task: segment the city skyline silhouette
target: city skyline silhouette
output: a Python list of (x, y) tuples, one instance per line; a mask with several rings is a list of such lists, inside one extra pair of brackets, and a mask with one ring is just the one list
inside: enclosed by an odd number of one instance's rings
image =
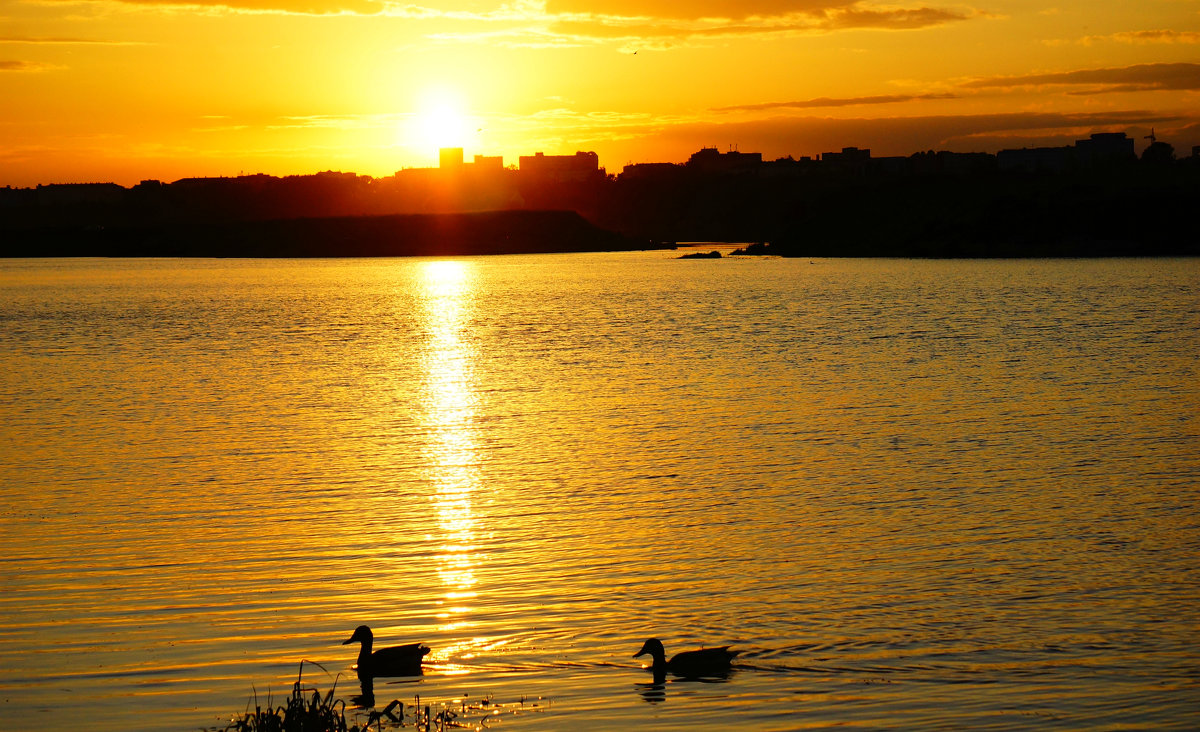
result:
[(7, 239), (2, 256), (367, 256), (489, 254), (665, 248), (679, 241), (754, 242), (741, 253), (792, 256), (920, 256), (927, 257), (1195, 255), (1200, 232), (1189, 213), (1191, 196), (1200, 178), (1200, 151), (1178, 159), (1171, 143), (1155, 138), (1137, 155), (1135, 139), (1123, 132), (1095, 132), (1066, 146), (1007, 149), (995, 154), (924, 150), (907, 156), (874, 156), (869, 148), (848, 147), (810, 157), (767, 159), (759, 152), (702, 147), (681, 164), (660, 162), (626, 165), (619, 174), (609, 174), (595, 152), (524, 155), (507, 168), (501, 156), (474, 155), (468, 162), (462, 148), (441, 148), (438, 167), (405, 169), (381, 178), (334, 171), (282, 178), (263, 174), (141, 182), (127, 189), (114, 183), (41, 185), (31, 189), (0, 188)]
[(629, 3), (618, 0), (440, 0), (402, 5), (379, 0), (105, 0), (81, 5), (11, 2), (0, 30), (0, 88), (5, 146), (0, 153), (0, 187), (111, 181), (128, 187), (144, 179), (232, 176), (242, 171), (288, 176), (330, 169), (381, 177), (403, 168), (435, 166), (439, 148), (458, 147), (511, 161), (540, 150), (551, 156), (593, 150), (612, 172), (631, 163), (682, 162), (703, 146), (760, 151), (766, 159), (813, 155), (853, 145), (887, 157), (928, 150), (994, 153), (1006, 148), (1062, 146), (1095, 131), (1126, 131), (1139, 142), (1152, 131), (1184, 154), (1200, 142), (1200, 66), (1195, 57), (1200, 18), (1187, 3), (1096, 4), (1073, 0), (1046, 9), (1011, 0), (986, 4), (876, 3), (871, 0), (781, 0)]

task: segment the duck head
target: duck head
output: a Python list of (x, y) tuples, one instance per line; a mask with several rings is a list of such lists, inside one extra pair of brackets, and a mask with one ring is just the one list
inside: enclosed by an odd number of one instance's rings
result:
[(651, 638), (646, 640), (640, 651), (632, 656), (635, 658), (646, 654), (650, 655), (655, 666), (662, 666), (665, 662), (665, 650), (661, 641), (655, 638)]
[(369, 627), (365, 625), (361, 625), (356, 628), (351, 637), (342, 643), (343, 646), (355, 642), (360, 642), (365, 648), (369, 649), (373, 643), (373, 634)]

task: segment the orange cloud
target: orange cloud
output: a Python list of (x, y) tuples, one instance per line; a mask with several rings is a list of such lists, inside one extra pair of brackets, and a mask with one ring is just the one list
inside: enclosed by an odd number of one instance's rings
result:
[[(979, 12), (926, 7), (863, 8), (859, 1), (843, 2), (822, 0), (818, 2), (790, 3), (774, 3), (779, 6), (790, 5), (785, 12), (708, 14), (696, 11), (696, 6), (688, 4), (685, 13), (672, 5), (660, 14), (654, 7), (630, 7), (628, 13), (610, 13), (606, 4), (604, 12), (583, 14), (562, 13), (555, 27), (566, 32), (608, 37), (620, 35), (653, 36), (728, 36), (791, 31), (822, 31), (859, 28), (908, 29), (926, 27), (977, 17)], [(547, 11), (555, 10), (555, 3), (547, 3)], [(727, 21), (732, 18), (741, 21), (733, 25)]]
[(739, 19), (755, 16), (775, 16), (793, 13), (819, 13), (824, 11), (858, 4), (858, 0), (695, 0), (686, 3), (674, 0), (546, 0), (547, 13), (586, 14), (631, 17), (648, 17), (682, 19), (715, 18)]
[[(1172, 135), (1182, 143), (1195, 137), (1200, 115), (1136, 110), (1101, 113), (1020, 113), (864, 118), (780, 117), (731, 123), (693, 121), (675, 125), (661, 125), (645, 131), (661, 149), (676, 151), (677, 159), (715, 141), (730, 142), (745, 151), (761, 151), (766, 158), (812, 154), (849, 146), (870, 148), (875, 156), (902, 155), (929, 149), (944, 149), (962, 152), (994, 151), (1006, 147), (1018, 147), (1030, 144), (1068, 144), (1095, 131), (1129, 131), (1137, 137), (1154, 125), (1164, 138)], [(614, 150), (596, 148), (606, 160), (622, 156), (621, 145), (613, 145)]]
[(141, 42), (119, 41), (70, 37), (37, 37), (15, 36), (0, 36), (0, 43), (15, 44), (37, 44), (60, 45), (148, 45)]
[[(515, 25), (487, 30), (436, 33), (430, 37), (445, 41), (485, 43), (513, 47), (560, 47), (622, 42), (629, 49), (664, 50), (685, 45), (745, 37), (777, 37), (855, 29), (911, 30), (967, 20), (982, 15), (975, 11), (923, 8), (861, 9), (855, 1), (838, 8), (825, 7), (831, 3), (807, 3), (813, 8), (812, 12), (770, 16), (747, 16), (736, 22), (711, 18), (687, 18), (667, 16), (589, 14), (581, 15), (568, 13), (537, 17), (538, 23), (521, 22), (532, 18), (493, 14), (481, 19), (518, 21)], [(623, 7), (605, 5), (604, 10), (619, 10)]]
[(1200, 43), (1200, 32), (1168, 30), (1151, 30), (1120, 32), (1102, 36), (1088, 36), (1080, 41), (1086, 45), (1099, 41), (1111, 41), (1130, 44), (1193, 44)]
[(1200, 90), (1200, 63), (1156, 63), (1117, 68), (1086, 69), (1071, 71), (978, 79), (963, 84), (968, 88), (1008, 88), (1042, 86), (1090, 86), (1094, 88), (1072, 93), (1102, 93), (1159, 90)]
[(192, 10), (206, 13), (224, 10), (238, 12), (305, 15), (385, 15), (415, 19), (486, 20), (506, 20), (544, 16), (543, 4), (538, 0), (432, 0), (418, 4), (392, 0), (37, 0), (47, 4), (72, 4), (80, 2), (112, 3), (149, 9), (164, 8), (175, 10)]
[(959, 95), (951, 93), (931, 93), (914, 95), (887, 95), (841, 98), (820, 98), (798, 101), (776, 102), (742, 105), (715, 108), (711, 111), (720, 112), (745, 111), (762, 111), (776, 109), (799, 109), (822, 108), (868, 105), (891, 104), (911, 101), (957, 99)]
[(881, 28), (886, 29), (914, 29), (934, 26), (975, 17), (978, 13), (928, 7), (881, 9), (865, 9), (852, 7), (844, 10), (831, 11), (825, 14), (826, 22), (821, 25), (827, 29)]
[[(346, 13), (373, 15), (381, 13), (386, 9), (386, 3), (381, 0), (108, 0), (111, 2), (148, 8), (160, 7), (180, 9), (192, 9), (205, 12), (224, 9), (239, 11), (285, 13), (311, 15), (326, 15)], [(45, 0), (49, 2), (58, 2), (69, 3), (75, 0)]]
[(826, 11), (814, 14), (752, 19), (736, 24), (699, 21), (690, 23), (666, 19), (659, 22), (606, 16), (584, 20), (564, 20), (554, 24), (555, 28), (565, 33), (601, 37), (627, 36), (648, 37), (663, 36), (682, 37), (754, 35), (768, 33), (840, 30), (858, 28), (907, 29), (930, 26), (968, 19), (974, 15), (967, 12), (926, 8), (878, 10), (858, 10), (850, 8)]
[(0, 72), (38, 72), (58, 68), (53, 65), (35, 62), (16, 60), (0, 60)]

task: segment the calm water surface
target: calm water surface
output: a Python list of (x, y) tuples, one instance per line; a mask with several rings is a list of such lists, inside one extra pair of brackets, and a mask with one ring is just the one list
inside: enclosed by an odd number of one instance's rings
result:
[[(680, 261), (667, 252), (437, 260), (11, 260), (0, 263), (0, 710), (4, 729), (181, 730), (224, 725), (254, 694), (285, 697), (304, 658), (306, 681), (351, 696), (353, 649), (339, 645), (359, 623), (371, 624), (380, 643), (425, 641), (435, 648), (423, 679), (376, 683), (378, 699), (542, 701), (501, 719), (503, 729), (717, 728), (1194, 728), (1200, 718), (1200, 260), (940, 262), (743, 259)], [(740, 669), (721, 682), (652, 681), (631, 655), (652, 635), (672, 650), (731, 643), (744, 650)]]

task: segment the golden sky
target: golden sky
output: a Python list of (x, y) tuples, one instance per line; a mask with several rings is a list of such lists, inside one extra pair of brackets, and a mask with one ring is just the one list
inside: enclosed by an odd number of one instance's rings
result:
[(631, 162), (682, 161), (703, 145), (762, 152), (765, 158), (811, 155), (848, 146), (869, 147), (877, 157), (931, 149), (992, 152), (1005, 147), (1065, 144), (1094, 131), (1124, 131), (1140, 139), (1152, 129), (1184, 156), (1200, 141), (1200, 0), (965, 0), (513, 0), (71, 0), (0, 0), (0, 185), (157, 179), (249, 173), (303, 174), (332, 169), (382, 177), (404, 167), (436, 165), (438, 146), (462, 146), (467, 154), (502, 155), (509, 165), (521, 154), (595, 151), (612, 174)]

